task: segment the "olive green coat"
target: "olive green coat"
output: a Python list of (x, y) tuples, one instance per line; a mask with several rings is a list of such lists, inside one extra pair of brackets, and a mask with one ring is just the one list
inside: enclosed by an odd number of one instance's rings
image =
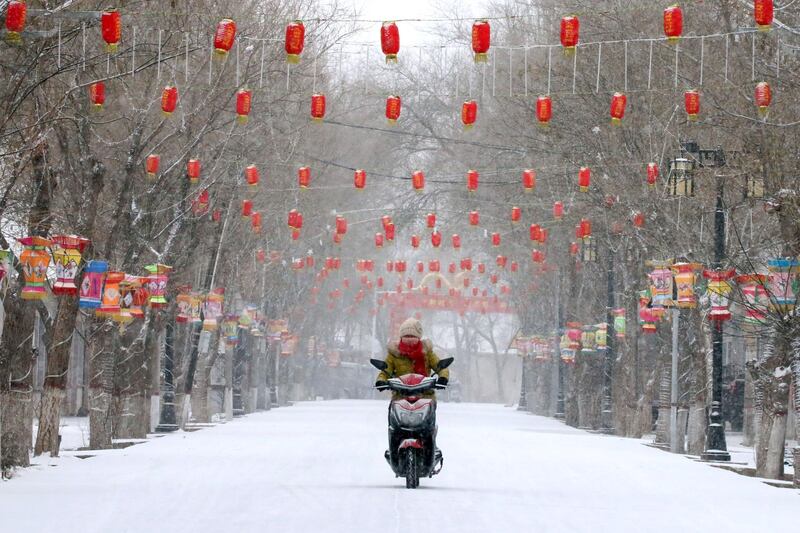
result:
[[(399, 351), (397, 342), (390, 342), (387, 347), (387, 355), (385, 360), (388, 366), (386, 370), (380, 372), (376, 381), (386, 381), (390, 378), (397, 377), (406, 374), (414, 373), (413, 362), (410, 358), (403, 356)], [(434, 351), (432, 342), (428, 339), (422, 339), (425, 356), (425, 360), (427, 375), (430, 375), (432, 370), (436, 368), (440, 360)], [(449, 369), (445, 369), (438, 373), (439, 376), (449, 379)], [(431, 392), (426, 395), (433, 395), (433, 390)]]

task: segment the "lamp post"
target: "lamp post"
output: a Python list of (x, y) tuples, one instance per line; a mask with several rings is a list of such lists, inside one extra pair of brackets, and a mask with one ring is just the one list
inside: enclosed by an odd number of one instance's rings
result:
[(615, 343), (614, 315), (615, 301), (615, 293), (614, 295), (615, 283), (614, 263), (615, 252), (609, 244), (608, 251), (607, 274), (607, 307), (606, 312), (607, 334), (607, 346), (605, 352), (603, 380), (603, 393), (601, 409), (601, 432), (608, 434), (614, 434), (613, 413), (613, 406), (611, 394), (611, 384), (613, 369), (613, 363)]

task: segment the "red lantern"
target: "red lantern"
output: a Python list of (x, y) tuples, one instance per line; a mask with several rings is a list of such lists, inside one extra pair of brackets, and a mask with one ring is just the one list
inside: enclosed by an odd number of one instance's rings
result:
[(251, 165), (245, 168), (245, 176), (248, 186), (253, 187), (257, 186), (259, 182), (260, 178), (258, 169), (255, 165)]
[(251, 226), (254, 233), (261, 233), (261, 223), (262, 221), (261, 214), (257, 212), (253, 212), (251, 218)]
[(467, 271), (471, 271), (473, 266), (471, 258), (466, 258), (462, 260), (462, 270)]
[(418, 261), (417, 264), (417, 269), (418, 273), (424, 273), (425, 264), (421, 261)]
[(491, 31), (489, 22), (485, 20), (478, 20), (474, 22), (472, 29), (472, 47), (475, 54), (474, 59), (476, 63), (487, 62), (488, 58), (488, 52), (491, 42)]
[(394, 262), (390, 260), (386, 262), (386, 271), (390, 273), (394, 271)]
[(297, 20), (287, 25), (285, 35), (285, 50), (287, 54), (287, 63), (296, 64), (300, 62), (300, 56), (304, 50), (305, 29), (301, 20)]
[(542, 229), (539, 235), (539, 240), (537, 241), (541, 244), (546, 244), (546, 243), (548, 239), (548, 230), (546, 229)]
[(413, 187), (416, 191), (420, 192), (424, 189), (425, 183), (425, 177), (423, 171), (415, 171), (412, 175), (412, 181)]
[(491, 236), (492, 244), (492, 245), (496, 247), (501, 245), (501, 236), (498, 232), (493, 232)]
[(106, 98), (106, 87), (104, 82), (100, 81), (90, 85), (89, 89), (90, 97), (91, 102), (97, 110), (101, 110), (105, 102)]
[(511, 210), (511, 219), (512, 223), (516, 223), (520, 221), (521, 219), (521, 209), (518, 207), (514, 206)]
[(462, 105), (462, 121), (465, 130), (471, 129), (474, 125), (476, 121), (477, 117), (477, 102), (474, 100), (465, 101)]
[(460, 235), (456, 234), (455, 233), (452, 237), (452, 245), (454, 249), (460, 249), (461, 245), (461, 239)]
[(681, 36), (683, 31), (683, 12), (679, 5), (672, 5), (664, 10), (663, 18), (664, 32), (667, 38), (670, 43), (677, 43)]
[(755, 102), (759, 109), (759, 113), (763, 115), (766, 114), (771, 103), (772, 98), (771, 87), (767, 82), (761, 82), (757, 84), (755, 91)]
[(390, 124), (395, 124), (401, 115), (402, 105), (401, 97), (394, 95), (391, 96), (387, 97), (385, 114), (387, 119)]
[(248, 121), (251, 110), (252, 98), (252, 91), (244, 89), (240, 89), (237, 93), (236, 111), (237, 115), (237, 119), (240, 124), (244, 124)]
[(587, 192), (589, 189), (591, 181), (591, 172), (590, 168), (586, 167), (581, 167), (579, 171), (579, 187), (581, 192)]
[(380, 32), (381, 45), (382, 50), (386, 57), (386, 63), (397, 63), (397, 54), (399, 53), (400, 41), (399, 30), (395, 22), (383, 22)]
[[(301, 234), (300, 230), (298, 229), (294, 229), (291, 234), (291, 236), (292, 240), (297, 241), (299, 238)], [(260, 232), (260, 226), (258, 230), (257, 232)], [(302, 260), (300, 260), (301, 262), (302, 264)]]
[(222, 219), (222, 211), (219, 209), (214, 209), (212, 213), (212, 219), (215, 223), (219, 223)]
[(553, 215), (556, 221), (557, 220), (561, 220), (564, 214), (564, 206), (562, 202), (560, 201), (556, 201), (553, 205)]
[(486, 269), (485, 264), (481, 263), (480, 263), (478, 265), (478, 272), (481, 274), (485, 274)]
[(395, 227), (394, 223), (389, 223), (387, 224), (385, 229), (386, 239), (390, 241), (393, 241), (395, 237)]
[(228, 54), (234, 45), (236, 34), (236, 23), (230, 19), (223, 19), (218, 24), (214, 39), (214, 44), (215, 52), (221, 56), (224, 56)]
[(433, 231), (431, 235), (431, 243), (434, 248), (439, 248), (441, 244), (442, 238), (442, 237), (441, 233), (437, 231)]
[(467, 187), (468, 191), (473, 192), (477, 190), (479, 183), (479, 173), (474, 170), (469, 170), (467, 174)]
[(480, 215), (478, 211), (473, 211), (469, 213), (469, 222), (471, 226), (478, 226), (480, 222)]
[(700, 96), (698, 90), (687, 90), (684, 95), (685, 110), (688, 116), (688, 119), (692, 121), (697, 120), (700, 110)]
[(647, 183), (650, 188), (654, 188), (657, 182), (659, 175), (659, 168), (656, 162), (652, 162), (647, 164)]
[(538, 249), (534, 249), (532, 252), (532, 260), (536, 263), (540, 264), (544, 262), (544, 253)]
[(375, 246), (378, 248), (382, 248), (384, 244), (384, 235), (381, 233), (376, 233), (374, 238)]
[(526, 193), (530, 193), (535, 189), (536, 183), (536, 174), (535, 170), (529, 169), (523, 170), (522, 178), (523, 186)]
[(366, 184), (366, 172), (360, 169), (356, 169), (354, 173), (354, 185), (356, 189), (363, 190)]
[(645, 217), (643, 213), (641, 212), (635, 212), (632, 219), (634, 227), (640, 228), (644, 226), (645, 221)]
[(498, 255), (496, 259), (496, 262), (497, 266), (501, 269), (505, 269), (505, 268), (507, 264), (507, 257), (502, 255)]
[(305, 264), (306, 268), (313, 268), (315, 265), (315, 261), (313, 256), (309, 255), (305, 258)]
[(243, 200), (242, 205), (242, 217), (246, 218), (252, 216), (253, 204), (252, 200)]
[(433, 229), (431, 228), (435, 228), (436, 224), (436, 215), (430, 212), (427, 216), (427, 227)]
[(187, 164), (187, 173), (190, 183), (194, 184), (198, 182), (200, 178), (200, 174), (201, 168), (200, 161), (196, 159), (190, 159)]
[(178, 89), (173, 86), (167, 86), (163, 91), (161, 105), (163, 113), (168, 116), (172, 114), (176, 109), (178, 101)]
[(342, 235), (346, 235), (348, 228), (348, 224), (345, 218), (341, 216), (336, 216), (336, 233)]
[(612, 125), (619, 125), (624, 117), (627, 100), (627, 98), (625, 94), (617, 92), (613, 94), (610, 110)]
[(297, 228), (299, 225), (299, 213), (296, 209), (292, 209), (288, 214), (288, 221), (287, 223), (289, 228)]
[(301, 189), (306, 189), (310, 186), (311, 178), (311, 171), (309, 167), (302, 167), (298, 169), (298, 184)]
[(570, 255), (574, 257), (575, 255), (576, 257), (579, 251), (579, 245), (575, 242), (571, 242), (570, 245)]
[(198, 197), (192, 202), (193, 213), (198, 216), (202, 216), (208, 213), (208, 210), (210, 194), (208, 190), (206, 189), (199, 193)]
[(511, 266), (511, 272), (515, 273), (518, 271), (519, 267), (518, 263), (516, 261), (512, 261)]
[(546, 126), (550, 121), (552, 117), (552, 98), (548, 95), (546, 96), (538, 96), (536, 107), (537, 119), (541, 125)]
[[(429, 271), (432, 272), (439, 272), (440, 270), (440, 264), (439, 260), (431, 260), (429, 263)], [(439, 287), (437, 286), (437, 288), (441, 288)]]
[(491, 274), (490, 279), (490, 280), (492, 284), (497, 284), (499, 279), (497, 274)]
[(121, 17), (119, 12), (115, 10), (102, 12), (101, 19), (101, 29), (102, 37), (107, 46), (107, 50), (110, 54), (116, 52), (121, 38)]
[(420, 244), (420, 237), (417, 235), (412, 235), (411, 239), (411, 243), (412, 247), (416, 249), (419, 248)]
[(160, 156), (155, 154), (150, 154), (146, 159), (146, 172), (149, 179), (154, 179), (159, 170), (160, 164)]
[(448, 267), (448, 272), (451, 274), (455, 274), (457, 269), (456, 266), (457, 265), (453, 262), (451, 262)]
[(580, 238), (586, 239), (592, 236), (592, 226), (591, 222), (587, 219), (582, 219), (580, 223)]
[(320, 122), (324, 119), (326, 111), (326, 98), (324, 94), (314, 94), (311, 98), (311, 114), (312, 120), (316, 122)]
[(565, 54), (570, 55), (575, 54), (575, 49), (579, 42), (580, 23), (578, 18), (574, 16), (566, 16), (561, 19), (560, 38)]
[(262, 264), (266, 262), (266, 251), (263, 249), (258, 249), (256, 253), (256, 258), (258, 262)]
[(22, 33), (26, 25), (27, 7), (24, 1), (11, 0), (8, 5), (6, 15), (6, 28), (8, 32), (7, 36), (7, 40), (11, 43), (15, 44), (21, 42), (21, 38), (20, 33)]
[(754, 19), (760, 31), (769, 31), (774, 19), (774, 5), (773, 0), (754, 0)]
[(529, 236), (531, 241), (539, 241), (541, 234), (541, 227), (537, 224), (531, 224), (529, 231)]

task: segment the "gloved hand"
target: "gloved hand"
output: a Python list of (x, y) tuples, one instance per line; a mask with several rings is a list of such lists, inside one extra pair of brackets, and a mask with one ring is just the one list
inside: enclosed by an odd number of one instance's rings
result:
[(439, 376), (437, 381), (436, 388), (439, 389), (445, 389), (447, 386), (449, 382), (448, 378)]
[(388, 381), (379, 380), (375, 382), (375, 388), (380, 391), (384, 391), (388, 389)]

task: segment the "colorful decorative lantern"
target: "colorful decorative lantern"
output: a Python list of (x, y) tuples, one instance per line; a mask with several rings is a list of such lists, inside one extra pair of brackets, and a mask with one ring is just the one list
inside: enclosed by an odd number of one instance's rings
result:
[(708, 279), (708, 296), (711, 303), (711, 310), (708, 316), (709, 320), (719, 322), (729, 320), (732, 316), (729, 309), (729, 300), (728, 295), (732, 292), (732, 287), (728, 280), (734, 276), (734, 271), (710, 270), (704, 271), (704, 277)]
[(147, 277), (147, 287), (149, 295), (149, 299), (148, 303), (151, 308), (156, 309), (167, 307), (166, 292), (169, 274), (172, 270), (172, 267), (161, 264), (153, 264), (144, 267), (149, 274)]
[(311, 180), (311, 169), (305, 166), (298, 169), (298, 184), (301, 189), (306, 189), (310, 186)]
[(237, 27), (234, 21), (226, 18), (220, 21), (217, 26), (214, 39), (214, 47), (217, 54), (221, 56), (225, 56), (229, 53), (233, 46), (235, 41)]
[(500, 246), (501, 242), (501, 237), (500, 233), (496, 232), (493, 232), (491, 236), (492, 245), (496, 247)]
[(24, 30), (26, 23), (27, 7), (24, 1), (11, 0), (8, 4), (6, 14), (6, 19), (7, 39), (10, 44), (19, 44), (22, 40), (20, 35)]
[(560, 34), (560, 39), (566, 55), (571, 55), (575, 53), (575, 49), (579, 42), (580, 23), (578, 18), (574, 16), (566, 16), (561, 19)]
[(414, 189), (418, 192), (424, 191), (425, 183), (425, 177), (423, 171), (415, 171), (412, 175), (412, 184)]
[(383, 22), (380, 31), (380, 36), (382, 51), (386, 58), (386, 63), (397, 63), (397, 54), (399, 53), (400, 45), (400, 41), (399, 30), (395, 22)]
[(518, 223), (521, 219), (521, 210), (518, 206), (513, 206), (511, 210), (511, 219), (512, 223)]
[(665, 307), (669, 307), (673, 305), (673, 276), (670, 262), (654, 261), (651, 263), (654, 269), (648, 276), (650, 280), (650, 292), (653, 306)]
[(311, 114), (312, 120), (316, 122), (320, 122), (324, 119), (326, 111), (326, 98), (324, 94), (314, 94), (311, 98)]
[(790, 312), (796, 307), (797, 295), (800, 291), (798, 279), (798, 273), (800, 270), (800, 262), (794, 259), (785, 258), (768, 261), (768, 267), (770, 272), (769, 283), (769, 290), (773, 303), (773, 307), (778, 311), (785, 314)]
[(219, 319), (223, 316), (224, 294), (224, 288), (219, 288), (212, 291), (206, 297), (203, 303), (203, 330), (208, 331), (216, 331), (219, 326)]
[(103, 289), (106, 274), (108, 270), (108, 263), (104, 261), (90, 261), (85, 268), (79, 294), (79, 307), (85, 309), (96, 309), (100, 307), (102, 301)]
[(765, 115), (767, 112), (772, 100), (772, 94), (770, 85), (766, 82), (761, 82), (757, 84), (755, 91), (755, 101), (761, 115)]
[(42, 300), (46, 295), (47, 272), (51, 258), (48, 249), (53, 243), (49, 240), (41, 237), (33, 236), (17, 240), (25, 247), (20, 257), (20, 261), (22, 264), (25, 284), (21, 295), (23, 300)]
[(52, 293), (58, 296), (78, 294), (79, 289), (76, 283), (76, 279), (79, 272), (83, 252), (90, 242), (90, 240), (78, 236), (70, 235), (54, 236), (51, 240), (54, 247), (52, 254), (55, 265), (55, 270), (56, 280), (52, 288)]
[(123, 281), (119, 283), (120, 297), (120, 310), (111, 318), (122, 325), (132, 322), (135, 318), (139, 318), (143, 317), (143, 313), (140, 308), (135, 305), (136, 292), (141, 288), (141, 279), (137, 276), (125, 275)]
[(106, 87), (104, 82), (98, 80), (98, 82), (91, 84), (89, 88), (90, 100), (92, 104), (97, 111), (102, 109), (106, 99)]
[(101, 14), (101, 29), (102, 37), (106, 44), (107, 50), (110, 54), (116, 52), (121, 39), (121, 17), (119, 11), (113, 10), (106, 11)]
[(435, 230), (431, 233), (431, 243), (434, 248), (439, 248), (441, 244), (442, 240), (442, 236), (440, 232)]
[(124, 281), (125, 277), (125, 273), (112, 271), (106, 275), (101, 305), (96, 311), (97, 317), (114, 317), (119, 314), (121, 309), (120, 305), (121, 299), (120, 283)]
[(178, 89), (173, 86), (166, 86), (162, 93), (161, 105), (162, 111), (166, 116), (168, 116), (175, 112), (177, 106), (178, 100)]
[(754, 18), (757, 26), (760, 31), (769, 31), (774, 19), (774, 5), (773, 0), (754, 0)]
[(664, 32), (669, 42), (674, 44), (678, 42), (683, 32), (683, 13), (681, 7), (678, 5), (673, 5), (668, 7), (664, 10), (663, 19)]
[(684, 98), (685, 110), (690, 121), (693, 121), (697, 120), (700, 110), (700, 93), (696, 90), (687, 90), (684, 94)]
[(647, 290), (639, 292), (639, 321), (641, 325), (643, 333), (652, 334), (657, 331), (656, 323), (658, 319), (653, 313), (649, 306), (650, 302), (650, 294)]
[(677, 294), (677, 301), (676, 303), (679, 308), (695, 308), (697, 304), (697, 300), (694, 289), (696, 278), (696, 272), (700, 270), (702, 266), (696, 263), (675, 263), (672, 267)]
[(421, 240), (419, 236), (417, 235), (412, 235), (411, 238), (411, 243), (412, 247), (416, 249), (419, 248)]
[(200, 179), (201, 165), (199, 159), (190, 159), (187, 164), (187, 175), (191, 184), (196, 184)]
[(472, 226), (478, 226), (480, 222), (480, 215), (478, 211), (471, 211), (469, 214), (469, 224)]
[(155, 154), (147, 155), (145, 168), (148, 179), (153, 180), (155, 179), (160, 167), (160, 156)]
[(591, 181), (591, 172), (590, 168), (586, 167), (581, 167), (579, 171), (578, 184), (579, 182), (579, 188), (581, 192), (587, 192), (589, 189)]
[(432, 213), (428, 213), (430, 214), (427, 214), (427, 227), (432, 229), (435, 228), (436, 224), (436, 215)]
[(559, 201), (555, 201), (553, 205), (553, 216), (555, 220), (562, 220), (564, 213), (564, 207), (563, 202)]
[(401, 114), (402, 108), (402, 101), (400, 96), (392, 95), (387, 97), (385, 115), (387, 119), (390, 124), (395, 124), (399, 118)]
[(374, 239), (375, 244), (376, 248), (382, 248), (384, 244), (384, 235), (381, 233), (376, 233)]
[(544, 126), (548, 125), (552, 118), (552, 98), (548, 95), (538, 96), (536, 108), (537, 119), (540, 125)]
[(467, 100), (462, 105), (462, 122), (465, 130), (471, 129), (474, 125), (476, 121), (477, 117), (477, 102), (474, 100)]
[(770, 276), (762, 274), (746, 274), (735, 277), (735, 280), (740, 287), (744, 296), (745, 317), (744, 322), (751, 325), (760, 325), (766, 317), (766, 313), (769, 302), (768, 284)]
[(612, 125), (619, 125), (624, 117), (627, 101), (626, 95), (622, 93), (616, 92), (612, 97), (610, 112)]
[(304, 49), (305, 29), (302, 20), (295, 20), (295, 21), (287, 25), (285, 35), (285, 49), (287, 56), (287, 62), (291, 64), (296, 64), (300, 62), (300, 57)]
[(649, 188), (655, 188), (659, 175), (659, 168), (656, 162), (652, 162), (647, 164), (647, 183)]
[(245, 124), (248, 122), (252, 107), (252, 91), (246, 89), (242, 89), (237, 92), (236, 110), (237, 116), (237, 121), (241, 124)]
[(627, 323), (626, 318), (626, 313), (625, 308), (613, 309), (614, 321), (614, 325), (615, 337), (622, 339), (626, 337), (626, 327)]
[(255, 165), (249, 165), (245, 170), (245, 176), (248, 186), (252, 187), (256, 187), (259, 183), (260, 177), (258, 169)]
[(476, 20), (473, 25), (472, 30), (472, 47), (474, 54), (474, 61), (477, 63), (488, 62), (488, 53), (491, 42), (491, 31), (489, 22), (486, 20)]
[(354, 171), (354, 185), (356, 189), (361, 190), (365, 189), (366, 181), (366, 173), (363, 169), (358, 169)]

